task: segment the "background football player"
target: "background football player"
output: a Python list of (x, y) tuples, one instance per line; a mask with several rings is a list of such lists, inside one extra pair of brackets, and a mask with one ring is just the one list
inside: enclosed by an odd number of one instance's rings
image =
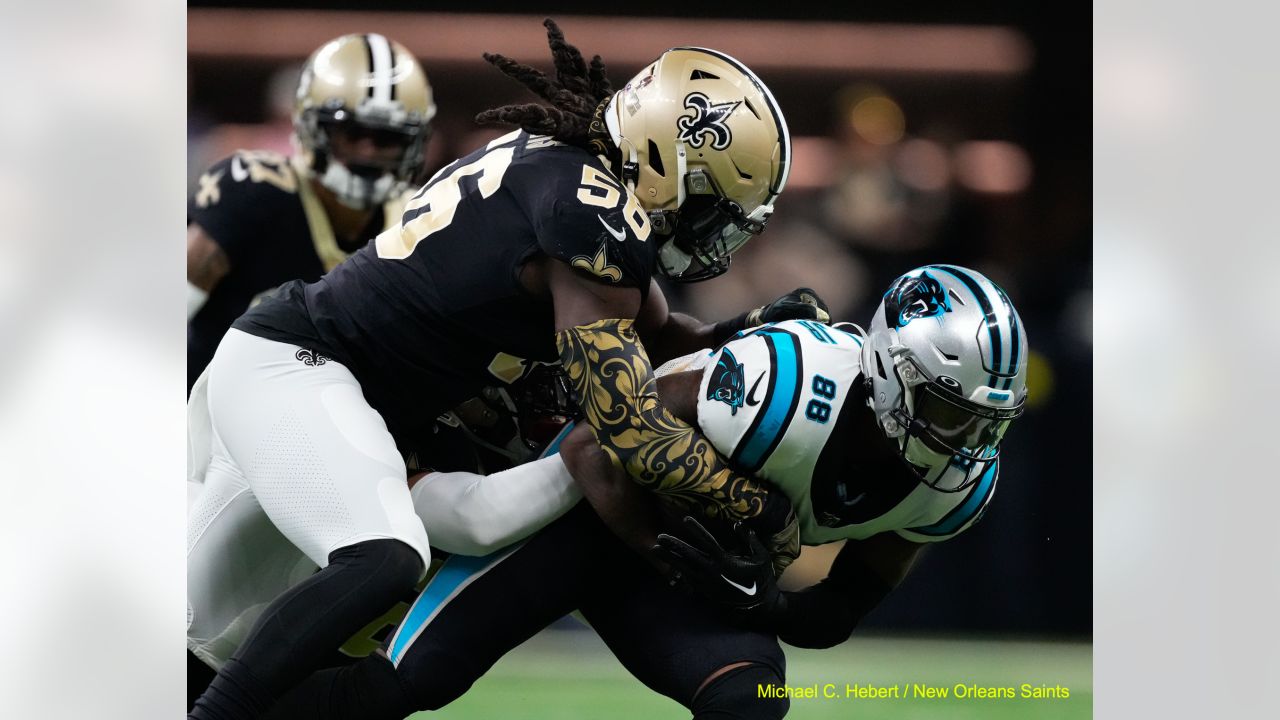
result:
[(188, 391), (206, 366), (229, 325), (261, 294), (293, 278), (314, 281), (398, 218), (406, 190), (418, 178), (436, 110), (428, 78), (419, 63), (402, 45), (376, 33), (344, 35), (325, 44), (312, 54), (300, 74), (293, 117), (295, 155), (287, 157), (270, 151), (242, 150), (214, 164), (202, 176), (188, 201), (187, 258), (188, 300)]
[[(408, 185), (420, 174), (436, 108), (428, 78), (416, 59), (401, 45), (379, 34), (350, 34), (335, 39), (315, 50), (302, 69), (295, 94), (293, 117), (295, 156), (288, 157), (272, 152), (244, 149), (214, 164), (201, 177), (187, 207), (187, 278), (188, 282), (187, 385), (189, 394), (229, 326), (258, 296), (291, 279), (315, 280), (399, 217)], [(188, 654), (189, 707), (213, 674)], [(197, 438), (205, 436), (202, 413), (194, 413), (190, 432)], [(196, 454), (207, 455), (206, 444), (198, 440)], [(196, 389), (198, 407), (203, 404), (203, 388)]]
[[(282, 533), (322, 569), (273, 601), (190, 713), (194, 719), (256, 717), (313, 668), (317, 658), (381, 613), (420, 579), (430, 560), (429, 543), (405, 482), (404, 448), (427, 431), (438, 414), (477, 392), (510, 357), (562, 364), (584, 405), (585, 426), (623, 461), (631, 478), (688, 510), (753, 524), (781, 569), (798, 553), (798, 528), (788, 499), (731, 468), (695, 429), (636, 391), (652, 383), (651, 363), (717, 344), (744, 327), (749, 316), (713, 325), (669, 312), (653, 273), (685, 281), (713, 277), (727, 269), (730, 254), (763, 228), (786, 181), (792, 151), (784, 119), (768, 90), (745, 66), (719, 53), (690, 47), (668, 51), (622, 91), (613, 92), (598, 56), (589, 65), (548, 20), (556, 79), (497, 55), (486, 58), (554, 104), (509, 106), (480, 114), (479, 120), (523, 127), (444, 168), (410, 200), (400, 222), (314, 283), (290, 282), (241, 316), (224, 337), (210, 366), (208, 407), (213, 433), (213, 456), (201, 498), (192, 511), (194, 535), (221, 521), (233, 499), (251, 498)], [(814, 305), (799, 303), (803, 316), (816, 317)]]
[[(995, 491), (1002, 438), (1025, 404), (1028, 347), (1025, 329), (1006, 294), (981, 274), (957, 266), (935, 265), (916, 269), (898, 278), (885, 295), (866, 336), (858, 328), (791, 320), (748, 331), (712, 352), (702, 351), (669, 363), (657, 385), (665, 407), (698, 426), (734, 464), (774, 483), (789, 496), (800, 518), (802, 542), (811, 546), (847, 539), (824, 580), (800, 591), (780, 591), (770, 553), (743, 524), (716, 536), (690, 517), (675, 534), (656, 534), (663, 521), (656, 509), (646, 518), (636, 487), (586, 431), (577, 430), (561, 444), (561, 455), (538, 463), (575, 476), (600, 518), (582, 504), (522, 545), (482, 558), (450, 558), (380, 653), (349, 668), (318, 673), (280, 702), (277, 718), (400, 718), (416, 709), (437, 709), (459, 696), (503, 654), (567, 612), (579, 609), (625, 666), (647, 685), (690, 708), (696, 717), (773, 718), (786, 713), (786, 699), (759, 697), (758, 686), (782, 683), (785, 662), (775, 637), (798, 647), (826, 648), (847, 640), (859, 620), (903, 578), (923, 544), (951, 538), (978, 522)], [(700, 596), (676, 594), (642, 558), (653, 548), (655, 565)], [(622, 531), (642, 553), (629, 553), (613, 535)]]

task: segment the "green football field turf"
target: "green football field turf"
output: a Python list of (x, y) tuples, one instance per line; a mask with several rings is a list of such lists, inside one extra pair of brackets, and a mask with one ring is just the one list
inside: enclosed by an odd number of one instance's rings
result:
[[(856, 638), (840, 647), (819, 652), (787, 648), (789, 686), (817, 686), (817, 699), (792, 699), (790, 719), (873, 718), (877, 720), (989, 720), (1020, 719), (1070, 720), (1092, 717), (1091, 645), (1084, 643), (1066, 643), (878, 638)], [(587, 631), (547, 631), (504, 658), (462, 698), (441, 712), (416, 714), (413, 720), (589, 720), (651, 720), (689, 717), (681, 706), (644, 688), (621, 668), (594, 634)], [(1023, 684), (1067, 688), (1069, 699), (913, 698), (915, 687), (945, 688), (953, 695), (957, 686), (1010, 687), (1017, 696)], [(847, 685), (899, 687), (900, 698), (862, 699), (846, 697)], [(824, 691), (837, 697), (823, 698)]]

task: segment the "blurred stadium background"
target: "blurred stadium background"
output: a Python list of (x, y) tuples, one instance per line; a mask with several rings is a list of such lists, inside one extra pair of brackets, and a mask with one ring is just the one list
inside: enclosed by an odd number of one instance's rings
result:
[[(470, 118), (483, 109), (528, 96), (480, 59), (481, 51), (497, 51), (548, 68), (540, 19), (552, 15), (583, 52), (602, 54), (618, 87), (666, 47), (689, 43), (722, 49), (747, 63), (770, 85), (787, 115), (797, 150), (792, 178), (767, 233), (736, 256), (733, 272), (708, 284), (667, 288), (676, 308), (715, 320), (803, 285), (815, 287), (832, 306), (833, 316), (865, 324), (891, 278), (924, 262), (950, 262), (977, 268), (1010, 291), (1029, 331), (1031, 408), (1006, 441), (1003, 481), (983, 522), (959, 538), (929, 550), (913, 573), (846, 645), (826, 652), (788, 650), (791, 683), (853, 682), (1069, 686), (1067, 701), (884, 701), (793, 701), (792, 717), (1090, 717), (1091, 710), (1092, 320), (1088, 10), (1025, 8), (1021, 3), (848, 5), (843, 9), (777, 5), (745, 15), (662, 2), (589, 11), (558, 5), (373, 2), (276, 3), (193, 2), (188, 13), (188, 180), (192, 183), (206, 165), (238, 148), (289, 150), (290, 108), (297, 71), (309, 51), (343, 32), (379, 31), (410, 47), (427, 69), (440, 110), (428, 156), (429, 172), (501, 133), (475, 127)], [(432, 717), (613, 718), (679, 716), (680, 708), (631, 681), (595, 637), (570, 620), (509, 655), (462, 702)], [(793, 574), (821, 568), (822, 552)]]

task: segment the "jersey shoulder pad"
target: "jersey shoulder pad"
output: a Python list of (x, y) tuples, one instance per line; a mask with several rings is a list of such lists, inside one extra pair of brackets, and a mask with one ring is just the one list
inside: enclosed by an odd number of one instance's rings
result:
[(216, 163), (201, 175), (188, 201), (187, 215), (189, 223), (197, 223), (227, 252), (233, 262), (251, 247), (258, 236), (276, 226), (278, 218), (285, 212), (301, 212), (298, 188), (299, 178), (287, 156), (267, 151), (241, 150)]
[(378, 230), (383, 230), (399, 225), (408, 204), (417, 193), (419, 189), (415, 187), (407, 189), (401, 193), (388, 199), (382, 206), (381, 226)]
[(580, 149), (567, 146), (552, 146), (541, 152), (526, 155), (516, 176), (537, 186), (530, 195), (526, 211), (533, 222), (539, 246), (546, 254), (569, 264), (577, 270), (608, 284), (647, 289), (655, 267), (656, 238), (652, 238), (649, 220), (632, 193), (595, 157)]
[(955, 494), (959, 496), (949, 511), (932, 523), (896, 530), (897, 534), (907, 540), (919, 543), (939, 542), (954, 537), (974, 525), (982, 518), (995, 493), (999, 472), (999, 460), (987, 464), (979, 479), (965, 492)]

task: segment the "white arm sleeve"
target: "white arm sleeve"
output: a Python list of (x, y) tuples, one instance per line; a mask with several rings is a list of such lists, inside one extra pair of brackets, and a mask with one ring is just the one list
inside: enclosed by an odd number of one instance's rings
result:
[(559, 455), (553, 455), (496, 474), (485, 476), (462, 472), (428, 474), (416, 483), (411, 491), (415, 509), (427, 530), (432, 546), (450, 553), (472, 556), (486, 555), (527, 537), (557, 518), (579, 501), (581, 494)]
[(187, 316), (188, 322), (196, 314), (205, 303), (209, 293), (188, 281), (188, 293)]

